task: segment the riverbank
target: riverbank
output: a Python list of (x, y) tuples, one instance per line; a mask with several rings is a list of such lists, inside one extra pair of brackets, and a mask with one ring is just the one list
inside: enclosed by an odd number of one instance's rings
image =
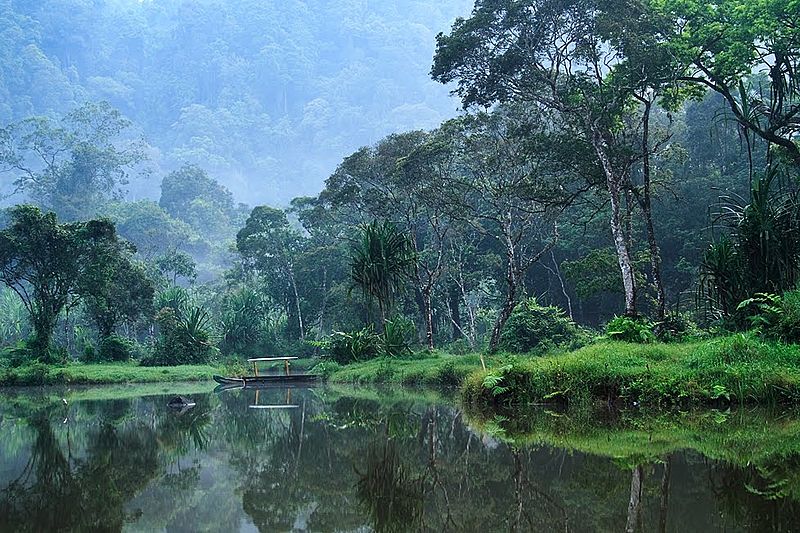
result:
[(497, 367), (472, 373), (463, 384), (463, 399), (468, 404), (489, 406), (543, 403), (580, 403), (598, 401), (630, 405), (651, 406), (697, 404), (758, 403), (792, 403), (800, 401), (800, 346), (764, 341), (750, 334), (737, 334), (708, 340), (676, 344), (632, 344), (620, 342), (600, 342), (567, 354), (536, 358), (517, 358)]
[(736, 334), (717, 338), (683, 343), (632, 344), (623, 342), (602, 341), (572, 352), (536, 357), (502, 354), (485, 357), (487, 370), (482, 370), (479, 355), (459, 356), (437, 353), (412, 359), (379, 358), (343, 366), (326, 363), (317, 367), (329, 382), (359, 384), (389, 383), (407, 385), (461, 386), (464, 403), (482, 406), (522, 405), (539, 403), (554, 404), (584, 403), (598, 401), (624, 405), (700, 405), (738, 403), (790, 403), (800, 401), (800, 347), (762, 340), (752, 335)]
[[(236, 362), (200, 365), (156, 366), (141, 366), (134, 361), (118, 363), (88, 363), (72, 362), (65, 365), (47, 365), (36, 362), (31, 362), (21, 366), (0, 366), (0, 386), (72, 385), (179, 382), (211, 381), (214, 374), (225, 375), (240, 375), (247, 372), (250, 368), (246, 362), (237, 360)], [(292, 362), (292, 370), (296, 372), (304, 372), (317, 363), (317, 359), (299, 359)]]
[[(431, 354), (420, 353), (414, 358), (402, 358), (382, 357), (341, 366), (334, 363), (324, 362), (313, 369), (322, 374), (326, 381), (343, 384), (390, 384), (414, 386), (456, 387), (462, 385), (469, 376), (481, 368), (480, 358), (479, 354), (457, 355), (435, 352)], [(487, 365), (495, 364), (501, 359), (497, 357), (486, 357)]]
[(34, 363), (16, 367), (0, 368), (0, 385), (7, 386), (50, 385), (74, 385), (173, 382), (211, 380), (211, 375), (220, 373), (220, 367), (212, 365), (187, 365), (160, 367), (149, 367), (139, 366), (133, 363), (113, 363), (95, 364), (71, 363), (61, 366), (55, 366)]

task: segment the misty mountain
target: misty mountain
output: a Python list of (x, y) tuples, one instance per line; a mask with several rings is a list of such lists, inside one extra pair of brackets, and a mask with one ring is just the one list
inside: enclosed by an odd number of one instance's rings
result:
[(428, 74), (437, 32), (447, 29), (455, 17), (468, 15), (472, 4), (467, 0), (377, 2), (359, 0), (0, 0), (0, 123), (4, 124), (33, 115), (59, 117), (87, 101), (107, 101), (127, 116), (150, 145), (149, 153), (154, 170), (148, 179), (135, 180), (128, 186), (132, 198), (158, 198), (160, 177), (186, 163), (198, 164), (233, 191), (235, 198), (248, 203), (285, 203), (294, 196), (315, 193), (345, 155), (394, 131), (434, 127), (457, 112), (458, 101), (448, 96), (448, 89), (431, 80)]

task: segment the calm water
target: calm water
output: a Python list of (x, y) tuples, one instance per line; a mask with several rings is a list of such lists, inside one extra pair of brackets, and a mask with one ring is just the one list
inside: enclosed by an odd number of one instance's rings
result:
[[(47, 390), (0, 393), (0, 531), (96, 530), (165, 531), (627, 531), (791, 531), (800, 528), (800, 422), (786, 413), (738, 412), (675, 413), (653, 416), (529, 411), (515, 418), (462, 413), (452, 402), (433, 393), (396, 390), (314, 388), (260, 391), (185, 391), (198, 405), (181, 414), (165, 407), (169, 396), (139, 389), (69, 391)], [(123, 399), (90, 399), (104, 395)]]

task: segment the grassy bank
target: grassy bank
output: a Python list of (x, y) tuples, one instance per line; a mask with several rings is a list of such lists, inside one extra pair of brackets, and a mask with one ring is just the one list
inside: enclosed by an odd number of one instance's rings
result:
[[(481, 368), (479, 354), (459, 356), (447, 354), (435, 353), (424, 355), (420, 354), (419, 358), (406, 359), (383, 357), (341, 366), (331, 363), (323, 363), (316, 367), (316, 371), (322, 373), (329, 382), (355, 384), (388, 384), (442, 386), (459, 386), (472, 373)], [(487, 363), (496, 362), (496, 358), (487, 359)]]
[(52, 366), (34, 363), (18, 367), (11, 367), (0, 369), (0, 385), (8, 386), (13, 385), (107, 384), (130, 383), (144, 383), (210, 380), (212, 375), (220, 373), (220, 367), (209, 365), (186, 365), (166, 367), (145, 367), (130, 363), (116, 363), (94, 364), (72, 363), (62, 366)]
[[(230, 375), (240, 375), (252, 373), (252, 367), (243, 359), (221, 364), (161, 366), (140, 366), (134, 361), (122, 363), (100, 363), (94, 364), (74, 362), (63, 365), (47, 365), (36, 362), (30, 362), (21, 366), (3, 366), (0, 362), (0, 386), (55, 385), (139, 383), (210, 381), (213, 374)], [(317, 359), (299, 359), (291, 363), (292, 372), (305, 372), (317, 363)]]
[(519, 358), (510, 363), (471, 374), (464, 384), (463, 397), (468, 404), (493, 405), (534, 403), (565, 403), (599, 400), (646, 405), (680, 404), (794, 402), (800, 400), (800, 346), (762, 341), (753, 336), (738, 334), (709, 340), (678, 344), (631, 344), (619, 342), (603, 342), (591, 345), (568, 354), (537, 358)]

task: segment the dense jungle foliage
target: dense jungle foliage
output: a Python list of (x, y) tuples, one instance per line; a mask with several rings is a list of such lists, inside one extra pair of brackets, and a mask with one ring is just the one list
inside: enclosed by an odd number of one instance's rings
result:
[[(782, 0), (657, 1), (644, 0), (478, 0), (473, 7), (408, 1), (392, 8), (345, 2), (108, 2), (91, 4), (0, 2), (0, 15), (6, 22), (0, 91), (0, 164), (8, 205), (0, 221), (0, 336), (4, 369), (40, 362), (137, 360), (144, 365), (198, 364), (255, 355), (329, 355), (338, 365), (378, 357), (412, 358), (435, 348), (458, 354), (504, 351), (538, 354), (581, 347), (599, 338), (641, 343), (682, 341), (748, 329), (767, 340), (794, 343), (800, 339), (800, 300), (796, 291), (800, 264), (799, 143), (800, 2)], [(447, 113), (449, 88), (460, 100), (461, 112)], [(370, 141), (333, 165), (333, 156)]]

